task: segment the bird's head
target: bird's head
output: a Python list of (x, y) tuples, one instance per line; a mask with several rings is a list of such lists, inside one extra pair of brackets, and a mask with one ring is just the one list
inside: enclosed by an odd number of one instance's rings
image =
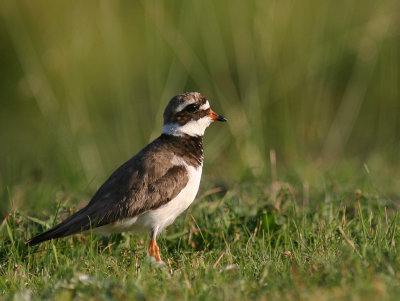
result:
[(164, 112), (164, 118), (163, 133), (171, 135), (176, 135), (203, 136), (206, 128), (214, 121), (228, 121), (225, 117), (214, 112), (210, 107), (209, 101), (199, 92), (190, 92), (178, 95), (172, 98), (168, 104)]

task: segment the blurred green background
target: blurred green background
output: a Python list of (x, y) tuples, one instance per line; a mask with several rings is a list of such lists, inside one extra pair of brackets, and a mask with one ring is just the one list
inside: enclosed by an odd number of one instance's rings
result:
[[(0, 209), (0, 218), (12, 207), (30, 211), (48, 206), (56, 200), (86, 201), (113, 170), (161, 133), (163, 109), (172, 96), (187, 91), (199, 91), (208, 97), (215, 111), (229, 118), (228, 124), (214, 124), (207, 132), (203, 188), (224, 185), (228, 188), (240, 182), (270, 183), (272, 178), (310, 189), (324, 187), (335, 181), (352, 188), (366, 181), (382, 193), (395, 197), (400, 195), (399, 144), (400, 132), (400, 2), (396, 0), (322, 1), (318, 0), (296, 1), (209, 1), (22, 1), (0, 0), (0, 7), (0, 142), (0, 183), (2, 191)], [(277, 173), (270, 159), (271, 149), (276, 153)]]

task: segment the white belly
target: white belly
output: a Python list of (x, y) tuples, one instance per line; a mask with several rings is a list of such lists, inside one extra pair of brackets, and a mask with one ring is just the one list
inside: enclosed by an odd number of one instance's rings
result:
[(148, 211), (136, 217), (124, 219), (118, 222), (93, 229), (94, 233), (103, 235), (112, 233), (129, 231), (142, 232), (147, 232), (154, 231), (159, 234), (164, 228), (173, 223), (177, 216), (179, 216), (183, 211), (187, 209), (194, 200), (199, 188), (202, 172), (202, 166), (199, 166), (197, 169), (191, 166), (187, 166), (189, 179), (185, 188), (181, 190), (177, 196), (166, 204), (154, 210)]

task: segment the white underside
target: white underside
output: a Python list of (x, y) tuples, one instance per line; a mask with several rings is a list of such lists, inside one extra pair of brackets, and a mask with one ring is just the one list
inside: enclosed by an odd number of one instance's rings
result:
[(138, 232), (148, 232), (153, 231), (155, 236), (174, 221), (183, 211), (187, 209), (194, 200), (199, 188), (202, 171), (202, 166), (199, 166), (197, 169), (191, 166), (187, 166), (189, 180), (186, 186), (176, 197), (166, 204), (157, 209), (148, 211), (136, 217), (131, 218), (127, 218), (118, 222), (93, 229), (93, 233), (103, 235), (114, 233), (129, 231)]

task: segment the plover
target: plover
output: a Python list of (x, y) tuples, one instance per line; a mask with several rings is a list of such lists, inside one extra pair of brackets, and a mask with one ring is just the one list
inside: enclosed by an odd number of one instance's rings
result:
[(203, 159), (203, 136), (206, 129), (213, 121), (227, 121), (224, 117), (214, 112), (210, 107), (208, 100), (201, 94), (197, 92), (191, 92), (174, 96), (169, 102), (164, 112), (164, 121), (162, 134), (116, 170), (111, 175), (93, 196), (87, 206), (75, 213), (53, 228), (27, 241), (27, 245), (32, 246), (51, 239), (64, 237), (81, 232), (91, 231), (95, 234), (104, 235), (126, 231), (141, 232), (149, 232), (151, 236), (151, 241), (148, 249), (149, 255), (157, 261), (161, 261), (159, 249), (156, 240), (158, 234), (175, 220), (193, 201), (198, 191), (202, 173)]

